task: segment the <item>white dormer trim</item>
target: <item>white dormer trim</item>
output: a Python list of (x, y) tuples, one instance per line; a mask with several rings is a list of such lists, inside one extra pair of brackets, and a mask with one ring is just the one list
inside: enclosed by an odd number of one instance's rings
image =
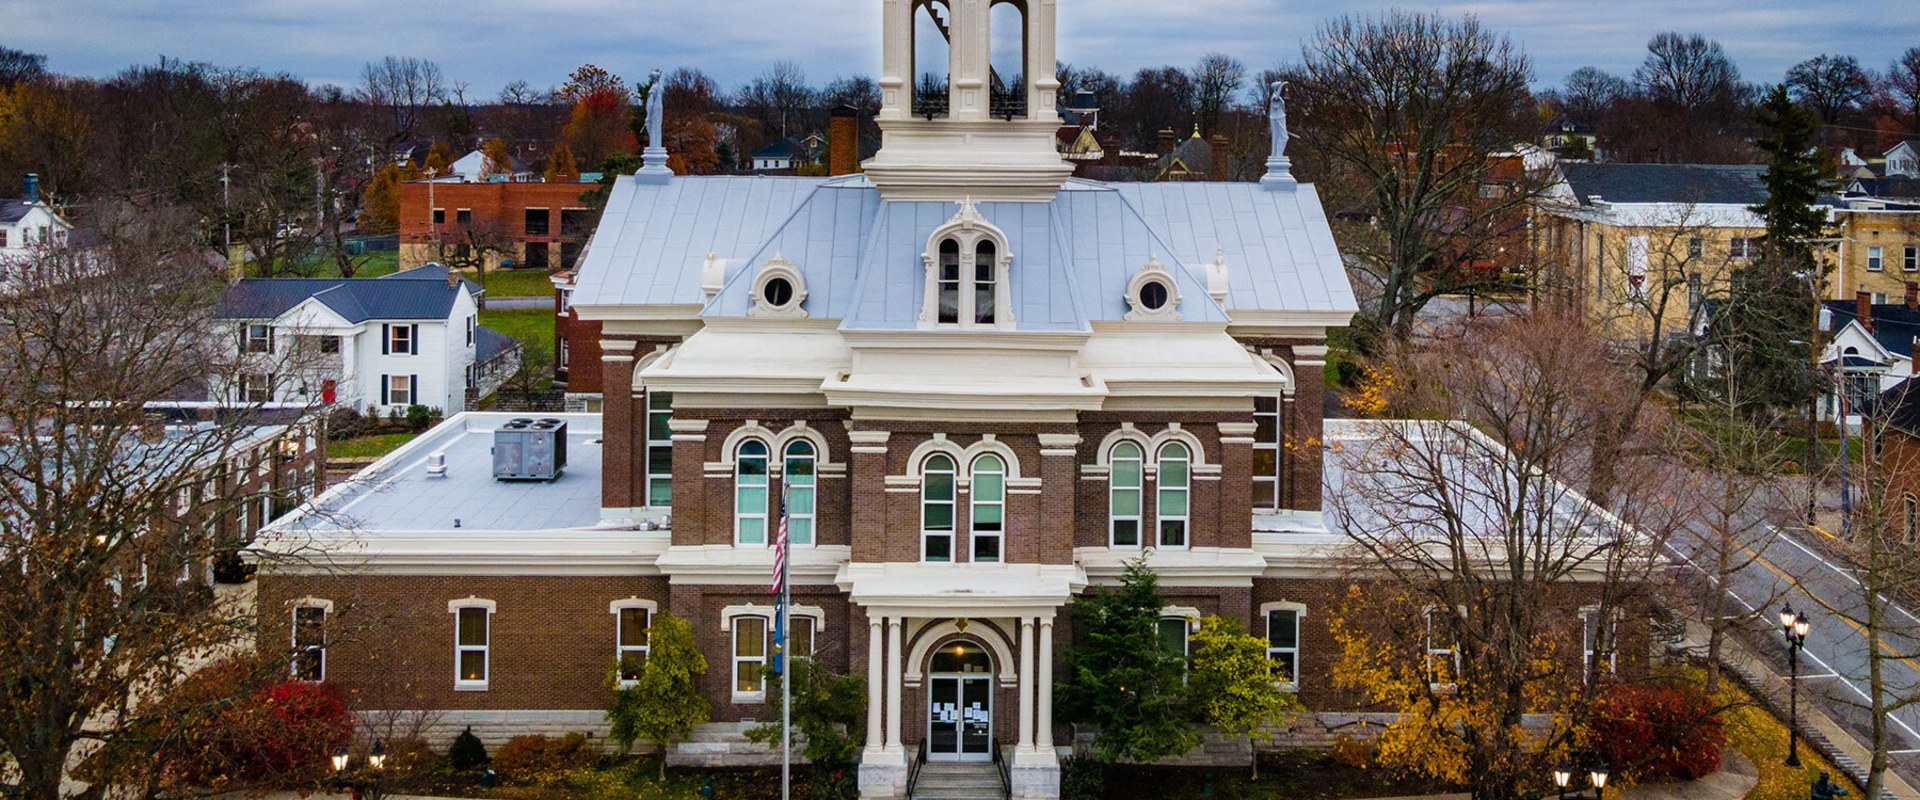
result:
[[(754, 281), (749, 295), (753, 304), (747, 315), (753, 317), (803, 319), (809, 315), (804, 305), (808, 293), (804, 278), (793, 262), (777, 251), (775, 255), (764, 263)], [(780, 305), (773, 304), (766, 298), (766, 287), (777, 278), (787, 280), (793, 294), (787, 303)]]
[[(1177, 282), (1167, 265), (1158, 261), (1157, 254), (1152, 254), (1148, 262), (1140, 267), (1130, 281), (1126, 290), (1125, 299), (1131, 309), (1123, 318), (1127, 321), (1153, 321), (1172, 322), (1181, 320), (1182, 316), (1178, 309), (1182, 301)], [(1164, 286), (1167, 296), (1165, 302), (1158, 308), (1149, 308), (1142, 296), (1143, 289), (1156, 282)]]
[(710, 251), (706, 255), (701, 267), (701, 287), (703, 295), (703, 302), (709, 302), (724, 289), (727, 263), (724, 259), (719, 258), (717, 253)]
[[(961, 203), (961, 208), (948, 222), (935, 229), (929, 237), (922, 255), (925, 272), (922, 312), (919, 319), (919, 329), (987, 328), (1009, 330), (1015, 327), (1009, 281), (1013, 256), (1009, 240), (1004, 231), (985, 219), (970, 197)], [(940, 323), (938, 314), (939, 292), (939, 255), (941, 243), (950, 239), (957, 243), (960, 255), (958, 313), (958, 323)], [(989, 325), (976, 324), (974, 256), (981, 242), (993, 243), (996, 255), (995, 264), (994, 323)]]

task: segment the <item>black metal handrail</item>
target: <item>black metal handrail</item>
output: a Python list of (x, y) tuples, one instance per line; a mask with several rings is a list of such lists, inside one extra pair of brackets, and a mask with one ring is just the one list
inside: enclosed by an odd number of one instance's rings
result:
[(914, 797), (914, 792), (921, 769), (927, 762), (927, 750), (926, 743), (922, 742), (917, 748), (917, 755), (910, 763), (905, 795), (909, 798)]
[(992, 741), (992, 760), (997, 770), (1000, 780), (1004, 797), (1011, 798), (1010, 767), (1004, 758), (999, 740), (995, 737)]
[(1004, 88), (996, 86), (990, 92), (990, 113), (993, 117), (1009, 121), (1027, 116), (1027, 99), (1024, 85), (1014, 87)]

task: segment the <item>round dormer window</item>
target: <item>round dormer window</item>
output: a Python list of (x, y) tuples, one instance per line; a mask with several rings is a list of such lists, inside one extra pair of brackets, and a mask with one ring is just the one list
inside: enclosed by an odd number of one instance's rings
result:
[(784, 309), (792, 305), (795, 294), (792, 282), (784, 277), (772, 277), (766, 281), (762, 293), (766, 306), (777, 309)]
[(1143, 283), (1139, 289), (1140, 305), (1148, 311), (1157, 311), (1163, 309), (1167, 304), (1170, 296), (1170, 292), (1165, 282), (1160, 280), (1150, 280)]

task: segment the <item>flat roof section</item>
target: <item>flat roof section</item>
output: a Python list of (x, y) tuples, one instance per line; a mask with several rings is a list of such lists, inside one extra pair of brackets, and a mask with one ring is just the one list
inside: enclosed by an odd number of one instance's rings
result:
[[(532, 531), (599, 528), (601, 521), (602, 457), (600, 416), (596, 414), (523, 414), (470, 412), (456, 415), (322, 495), (313, 507), (304, 509), (273, 526), (285, 532), (357, 532), (377, 536), (384, 533)], [(562, 476), (554, 481), (495, 481), (492, 472), (493, 433), (513, 419), (562, 419), (568, 424), (567, 463)], [(444, 476), (428, 475), (429, 456), (444, 452), (447, 469)]]

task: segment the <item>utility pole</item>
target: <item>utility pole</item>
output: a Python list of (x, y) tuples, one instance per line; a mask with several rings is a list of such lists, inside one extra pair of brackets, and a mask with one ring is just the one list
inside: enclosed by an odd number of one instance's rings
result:
[(229, 171), (232, 165), (224, 162), (220, 165), (221, 169), (222, 202), (223, 206), (223, 246), (230, 257), (231, 251), (230, 195), (229, 191), (230, 183)]

